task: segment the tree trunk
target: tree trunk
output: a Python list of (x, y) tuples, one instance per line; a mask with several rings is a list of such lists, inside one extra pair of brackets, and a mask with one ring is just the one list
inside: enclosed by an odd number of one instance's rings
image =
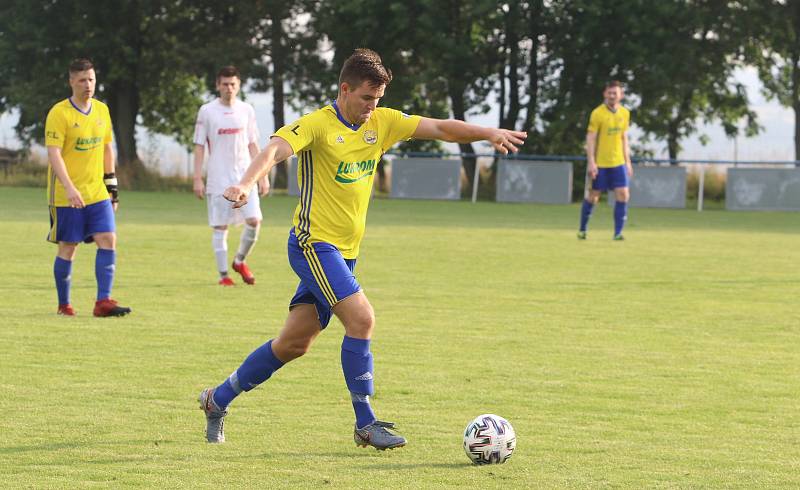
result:
[[(449, 95), (451, 100), (451, 104), (454, 118), (463, 121), (465, 120), (465, 113), (464, 88), (459, 86), (453, 89), (452, 84), (448, 84)], [(476, 158), (473, 156), (464, 156), (462, 159), (462, 166), (465, 172), (469, 186), (471, 186), (475, 175), (476, 165)], [(475, 151), (471, 143), (459, 143), (460, 152), (464, 154), (474, 155)]]
[[(800, 67), (797, 66), (800, 61), (800, 52), (796, 52), (791, 55), (792, 67), (792, 104), (795, 116), (795, 136), (794, 140), (795, 146), (795, 161), (800, 160)], [(800, 166), (797, 162), (795, 166)]]
[(139, 96), (133, 82), (126, 80), (120, 80), (112, 83), (108, 90), (109, 100), (109, 110), (112, 121), (117, 149), (117, 161), (120, 166), (127, 166), (134, 162), (139, 160), (135, 136), (136, 124), (139, 108)]
[[(529, 57), (528, 76), (529, 79), (528, 86), (529, 97), (526, 106), (526, 113), (523, 128), (524, 131), (535, 132), (534, 126), (538, 109), (538, 95), (539, 83), (538, 74), (539, 48), (539, 37), (541, 29), (540, 22), (540, 18), (542, 10), (541, 1), (537, 2), (531, 2), (529, 16), (529, 34), (531, 41), (531, 45)], [(532, 139), (525, 144), (529, 149), (534, 143)]]
[[(282, 42), (285, 36), (282, 21), (286, 13), (284, 9), (273, 9), (271, 16), (271, 40), (272, 76), (273, 102), (273, 110), (274, 128), (277, 130), (285, 125), (284, 102), (285, 102), (284, 89), (285, 62), (286, 52), (283, 46)], [(282, 161), (276, 166), (275, 185), (276, 188), (288, 188), (288, 165), (286, 161)]]
[(509, 88), (508, 92), (509, 96), (509, 107), (501, 126), (507, 129), (515, 129), (521, 108), (520, 104), (519, 83), (519, 36), (517, 31), (519, 12), (519, 6), (517, 1), (509, 2), (509, 11), (506, 17), (506, 41), (508, 48), (508, 57), (509, 67), (508, 72)]
[(676, 162), (679, 149), (679, 137), (677, 128), (677, 124), (670, 124), (668, 131), (667, 142), (668, 152), (668, 156), (670, 160), (670, 165), (676, 165)]

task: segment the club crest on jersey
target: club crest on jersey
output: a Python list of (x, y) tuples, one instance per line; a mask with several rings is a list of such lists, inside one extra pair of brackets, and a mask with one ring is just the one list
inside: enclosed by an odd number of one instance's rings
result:
[(376, 165), (376, 161), (373, 159), (357, 162), (340, 162), (338, 166), (335, 178), (337, 182), (348, 184), (354, 183), (366, 177), (373, 175)]
[(376, 143), (377, 141), (377, 135), (376, 131), (372, 130), (366, 130), (363, 135), (363, 139), (366, 143), (371, 145)]

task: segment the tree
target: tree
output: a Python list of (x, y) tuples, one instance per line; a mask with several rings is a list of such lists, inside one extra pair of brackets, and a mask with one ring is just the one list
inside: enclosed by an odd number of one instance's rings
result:
[(675, 0), (644, 4), (632, 1), (627, 13), (637, 21), (629, 26), (632, 38), (631, 49), (626, 53), (627, 67), (631, 75), (630, 88), (641, 100), (635, 114), (635, 121), (645, 132), (666, 143), (670, 160), (676, 160), (681, 149), (680, 141), (695, 133), (700, 122), (720, 121), (728, 137), (740, 133), (739, 121), (745, 119), (745, 134), (752, 135), (759, 131), (755, 113), (749, 108), (746, 91), (742, 83), (732, 82), (733, 70), (742, 65), (748, 13), (740, 2), (693, 1), (689, 3)]
[(138, 122), (156, 132), (171, 135), (184, 144), (189, 144), (197, 108), (202, 101), (203, 78), (197, 73), (215, 73), (218, 65), (231, 63), (245, 65), (255, 58), (247, 27), (251, 20), (246, 10), (206, 0), (186, 3), (163, 0), (87, 3), (74, 0), (55, 0), (48, 2), (29, 2), (25, 0), (7, 0), (0, 15), (0, 109), (18, 108), (21, 117), (15, 131), (26, 144), (42, 140), (42, 130), (47, 110), (60, 98), (69, 95), (66, 68), (72, 58), (88, 57), (95, 63), (98, 76), (97, 96), (108, 103), (114, 127), (119, 163), (124, 166), (138, 159), (135, 131)]
[(780, 104), (793, 109), (795, 116), (795, 160), (800, 160), (800, 3), (793, 1), (773, 1), (753, 1), (749, 3), (752, 32), (750, 38), (752, 42), (749, 47), (748, 58), (757, 68), (763, 87), (763, 93), (769, 100), (777, 100)]

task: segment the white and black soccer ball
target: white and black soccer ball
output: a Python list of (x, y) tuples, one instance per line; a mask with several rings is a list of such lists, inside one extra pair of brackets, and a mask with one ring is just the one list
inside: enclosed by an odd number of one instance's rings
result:
[(468, 424), (465, 430), (463, 443), (465, 452), (472, 462), (479, 465), (488, 464), (501, 464), (505, 462), (511, 457), (516, 446), (516, 434), (510, 423), (505, 419), (493, 414), (484, 414), (477, 417)]

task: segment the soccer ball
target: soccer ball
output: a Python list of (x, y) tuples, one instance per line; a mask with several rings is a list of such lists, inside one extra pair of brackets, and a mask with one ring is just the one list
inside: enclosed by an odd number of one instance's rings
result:
[(505, 462), (511, 457), (516, 446), (516, 437), (514, 429), (508, 421), (503, 418), (493, 414), (485, 414), (477, 417), (467, 425), (464, 435), (464, 449), (467, 455), (474, 464), (501, 464)]

